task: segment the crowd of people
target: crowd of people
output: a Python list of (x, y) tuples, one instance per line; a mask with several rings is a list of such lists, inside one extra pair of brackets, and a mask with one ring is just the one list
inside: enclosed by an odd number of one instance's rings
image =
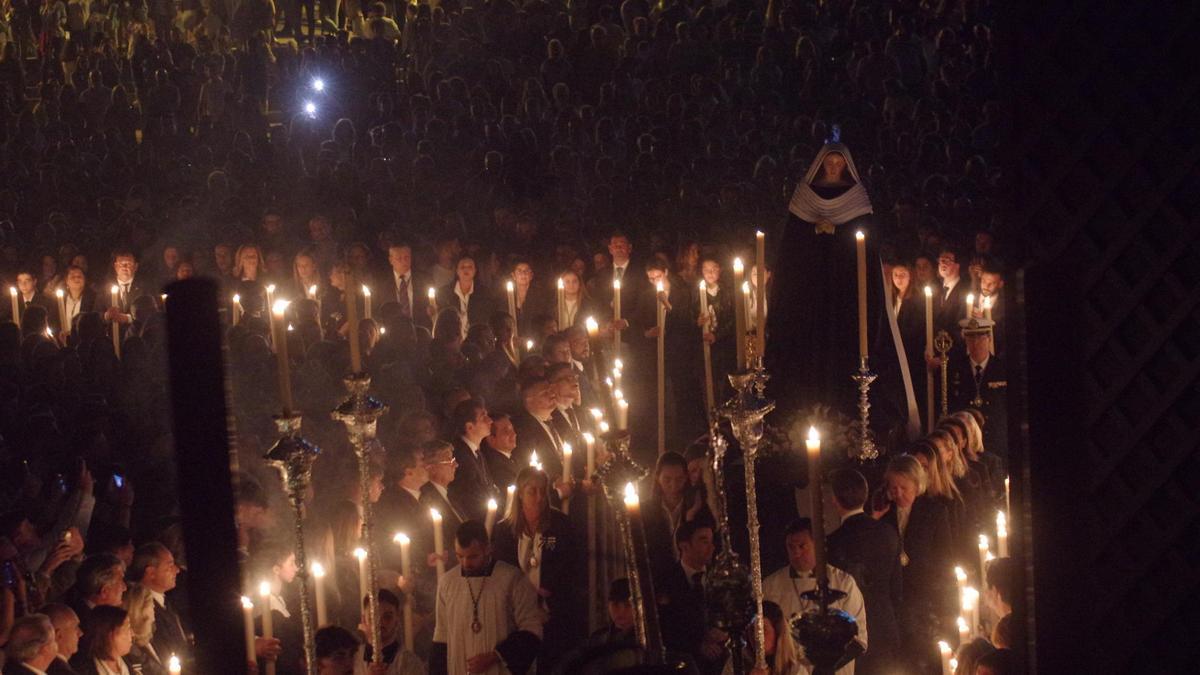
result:
[[(186, 580), (170, 429), (164, 312), (168, 283), (198, 275), (218, 279), (237, 462), (237, 529), (248, 594), (272, 613), (274, 636), (254, 641), (259, 664), (300, 673), (303, 654), (289, 512), (276, 471), (263, 461), (280, 408), (269, 304), (283, 299), (292, 385), (306, 435), (321, 448), (306, 523), (309, 558), (325, 567), (328, 619), (316, 637), (321, 672), (580, 672), (589, 658), (618, 666), (633, 638), (629, 582), (610, 580), (605, 616), (580, 580), (587, 566), (585, 514), (599, 492), (582, 463), (585, 434), (599, 435), (592, 408), (609, 408), (616, 330), (635, 456), (652, 470), (643, 507), (665, 643), (706, 673), (729, 665), (726, 637), (705, 620), (701, 580), (720, 541), (702, 482), (707, 427), (701, 349), (709, 343), (719, 400), (736, 362), (734, 256), (751, 262), (754, 229), (768, 233), (767, 268), (748, 268), (748, 282), (766, 287), (767, 306), (747, 309), (770, 316), (774, 279), (796, 264), (777, 248), (792, 190), (831, 138), (853, 146), (889, 291), (871, 331), (882, 337), (891, 311), (905, 363), (875, 341), (875, 430), (885, 457), (878, 471), (831, 467), (824, 477), (843, 522), (829, 537), (829, 576), (860, 623), (861, 672), (938, 671), (937, 641), (957, 642), (955, 564), (976, 570), (976, 539), (1003, 505), (1006, 464), (1004, 265), (1020, 262), (1022, 242), (997, 230), (999, 107), (995, 99), (993, 3), (680, 1), (337, 3), (316, 2), (0, 1), (0, 265), (12, 302), (0, 302), (0, 542), (0, 639), (13, 672), (166, 673), (172, 656), (192, 665)], [(391, 532), (411, 537), (416, 571), (376, 579), (384, 666), (372, 666), (357, 571), (362, 519), (357, 460), (330, 412), (344, 398), (352, 338), (388, 412), (380, 421), (370, 488), (386, 571), (402, 568)], [(764, 514), (764, 558), (787, 563), (768, 578), (763, 620), (772, 673), (808, 672), (787, 624), (815, 570), (811, 520), (775, 512)], [(959, 646), (959, 672), (1016, 672), (1006, 621), (1013, 597), (1011, 561), (999, 558), (977, 582), (991, 608), (986, 636)], [(924, 287), (933, 286), (934, 327), (950, 334), (946, 417), (924, 383), (943, 361), (926, 353)], [(655, 453), (655, 311), (666, 301), (666, 454)], [(443, 552), (434, 551), (429, 508), (442, 514)], [(409, 651), (401, 617), (410, 599), (415, 613)], [(910, 398), (926, 435), (905, 434), (914, 420)], [(500, 502), (495, 524), (487, 528), (489, 497)]]

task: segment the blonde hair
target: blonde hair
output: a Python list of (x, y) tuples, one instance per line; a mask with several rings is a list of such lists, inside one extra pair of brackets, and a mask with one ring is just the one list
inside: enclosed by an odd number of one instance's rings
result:
[(905, 478), (913, 482), (917, 489), (917, 496), (925, 494), (928, 488), (928, 475), (921, 463), (911, 454), (904, 454), (893, 457), (889, 462), (885, 474), (885, 478), (889, 475)]
[(128, 614), (134, 642), (141, 647), (146, 647), (151, 641), (154, 632), (155, 624), (154, 603), (152, 594), (147, 587), (139, 583), (133, 583), (128, 587), (123, 600), (123, 605)]
[(928, 459), (928, 465), (923, 467), (927, 475), (926, 490), (932, 496), (944, 497), (952, 499), (962, 499), (949, 470), (943, 462), (939, 450), (932, 440), (927, 438), (917, 443), (909, 452), (914, 455), (920, 454)]
[(258, 264), (255, 269), (256, 279), (262, 274), (265, 261), (264, 257), (259, 247), (255, 244), (245, 244), (238, 247), (234, 256), (234, 261), (232, 271), (232, 276), (236, 279), (240, 281), (244, 271), (243, 264), (243, 258), (249, 251), (253, 250), (257, 256), (258, 260)]
[(545, 485), (546, 489), (540, 509), (543, 515), (538, 524), (539, 530), (544, 530), (549, 524), (550, 503), (549, 499), (550, 481), (548, 476), (544, 471), (531, 467), (525, 467), (518, 474), (516, 480), (517, 488), (514, 495), (513, 504), (509, 515), (515, 538), (519, 541), (521, 536), (526, 533), (528, 523), (521, 505), (524, 492), (533, 481), (540, 481)]
[(953, 416), (963, 422), (967, 429), (967, 442), (965, 448), (965, 453), (968, 459), (976, 462), (985, 450), (983, 443), (982, 431), (974, 415), (966, 411), (960, 411), (953, 414)]
[(951, 476), (956, 479), (965, 476), (967, 471), (966, 461), (956, 440), (952, 433), (946, 429), (940, 428), (929, 433), (927, 438), (939, 452), (939, 458), (942, 449), (949, 449), (952, 457), (951, 464), (948, 468)]

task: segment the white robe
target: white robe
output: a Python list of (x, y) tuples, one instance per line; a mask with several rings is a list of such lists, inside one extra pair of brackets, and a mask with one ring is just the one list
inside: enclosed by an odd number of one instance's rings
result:
[[(516, 631), (525, 631), (542, 638), (544, 614), (539, 607), (537, 592), (522, 571), (506, 562), (496, 561), (489, 577), (463, 577), (460, 565), (446, 572), (438, 584), (436, 610), (436, 620), (433, 641), (447, 644), (447, 672), (451, 675), (467, 675), (467, 660), (477, 655), (495, 650), (497, 645)], [(479, 634), (471, 631), (473, 615), (472, 591), (479, 599), (478, 615), (483, 628)], [(486, 672), (490, 675), (503, 675), (511, 672), (499, 661), (494, 667)]]
[[(810, 574), (804, 578), (794, 579), (789, 575), (790, 567), (785, 567), (763, 579), (763, 590), (764, 598), (778, 604), (782, 610), (785, 621), (790, 621), (794, 614), (802, 614), (806, 611), (814, 611), (818, 608), (815, 603), (801, 597), (803, 593), (815, 589), (817, 580)], [(843, 570), (827, 565), (826, 569), (830, 587), (846, 593), (846, 596), (833, 603), (833, 607), (844, 611), (856, 620), (858, 626), (858, 634), (855, 639), (866, 649), (868, 637), (864, 599), (853, 578)], [(855, 671), (853, 661), (837, 671), (837, 675), (853, 675)], [(813, 673), (811, 665), (805, 660), (799, 672), (807, 674)]]

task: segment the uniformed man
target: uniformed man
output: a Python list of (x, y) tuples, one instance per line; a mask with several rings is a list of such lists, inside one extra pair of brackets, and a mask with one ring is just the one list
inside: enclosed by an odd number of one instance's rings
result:
[(1008, 455), (1007, 434), (1007, 376), (1005, 363), (993, 353), (992, 333), (995, 322), (985, 318), (970, 317), (959, 322), (965, 346), (965, 353), (950, 353), (949, 385), (951, 410), (975, 408), (983, 412), (986, 420), (983, 430), (984, 448), (1006, 460)]

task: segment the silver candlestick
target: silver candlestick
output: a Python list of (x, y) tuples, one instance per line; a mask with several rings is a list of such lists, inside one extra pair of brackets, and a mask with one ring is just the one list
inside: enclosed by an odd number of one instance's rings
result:
[(869, 426), (869, 411), (870, 407), (869, 394), (870, 386), (878, 376), (871, 372), (868, 365), (868, 356), (862, 356), (860, 360), (860, 368), (851, 377), (857, 384), (859, 392), (858, 402), (859, 422), (860, 426), (858, 437), (858, 461), (863, 462), (874, 460), (880, 455)]
[(709, 504), (716, 518), (722, 547), (713, 564), (704, 577), (705, 607), (714, 625), (728, 636), (726, 646), (730, 653), (733, 675), (745, 675), (746, 669), (743, 660), (744, 636), (745, 628), (753, 618), (754, 604), (750, 573), (740, 560), (733, 548), (724, 492), (725, 476), (724, 466), (727, 444), (715, 420), (710, 423), (710, 441), (709, 462), (706, 468), (706, 484), (713, 494)]
[(378, 614), (378, 595), (375, 590), (378, 573), (378, 560), (373, 533), (373, 507), (370, 497), (370, 459), (371, 442), (375, 438), (378, 419), (389, 410), (386, 405), (369, 394), (371, 379), (367, 373), (351, 373), (343, 379), (350, 396), (332, 413), (334, 419), (345, 424), (358, 461), (361, 505), (363, 516), (363, 533), (370, 577), (367, 614), (371, 630), (372, 660), (376, 663), (382, 663), (382, 640)]
[(280, 437), (265, 456), (266, 460), (280, 469), (280, 474), (294, 514), (295, 557), (300, 588), (300, 606), (302, 622), (306, 668), (307, 675), (317, 675), (317, 664), (315, 650), (315, 629), (309, 597), (309, 571), (307, 562), (303, 528), (304, 514), (304, 500), (311, 480), (312, 464), (320, 452), (319, 448), (304, 438), (300, 433), (302, 417), (297, 413), (285, 414), (273, 418)]

